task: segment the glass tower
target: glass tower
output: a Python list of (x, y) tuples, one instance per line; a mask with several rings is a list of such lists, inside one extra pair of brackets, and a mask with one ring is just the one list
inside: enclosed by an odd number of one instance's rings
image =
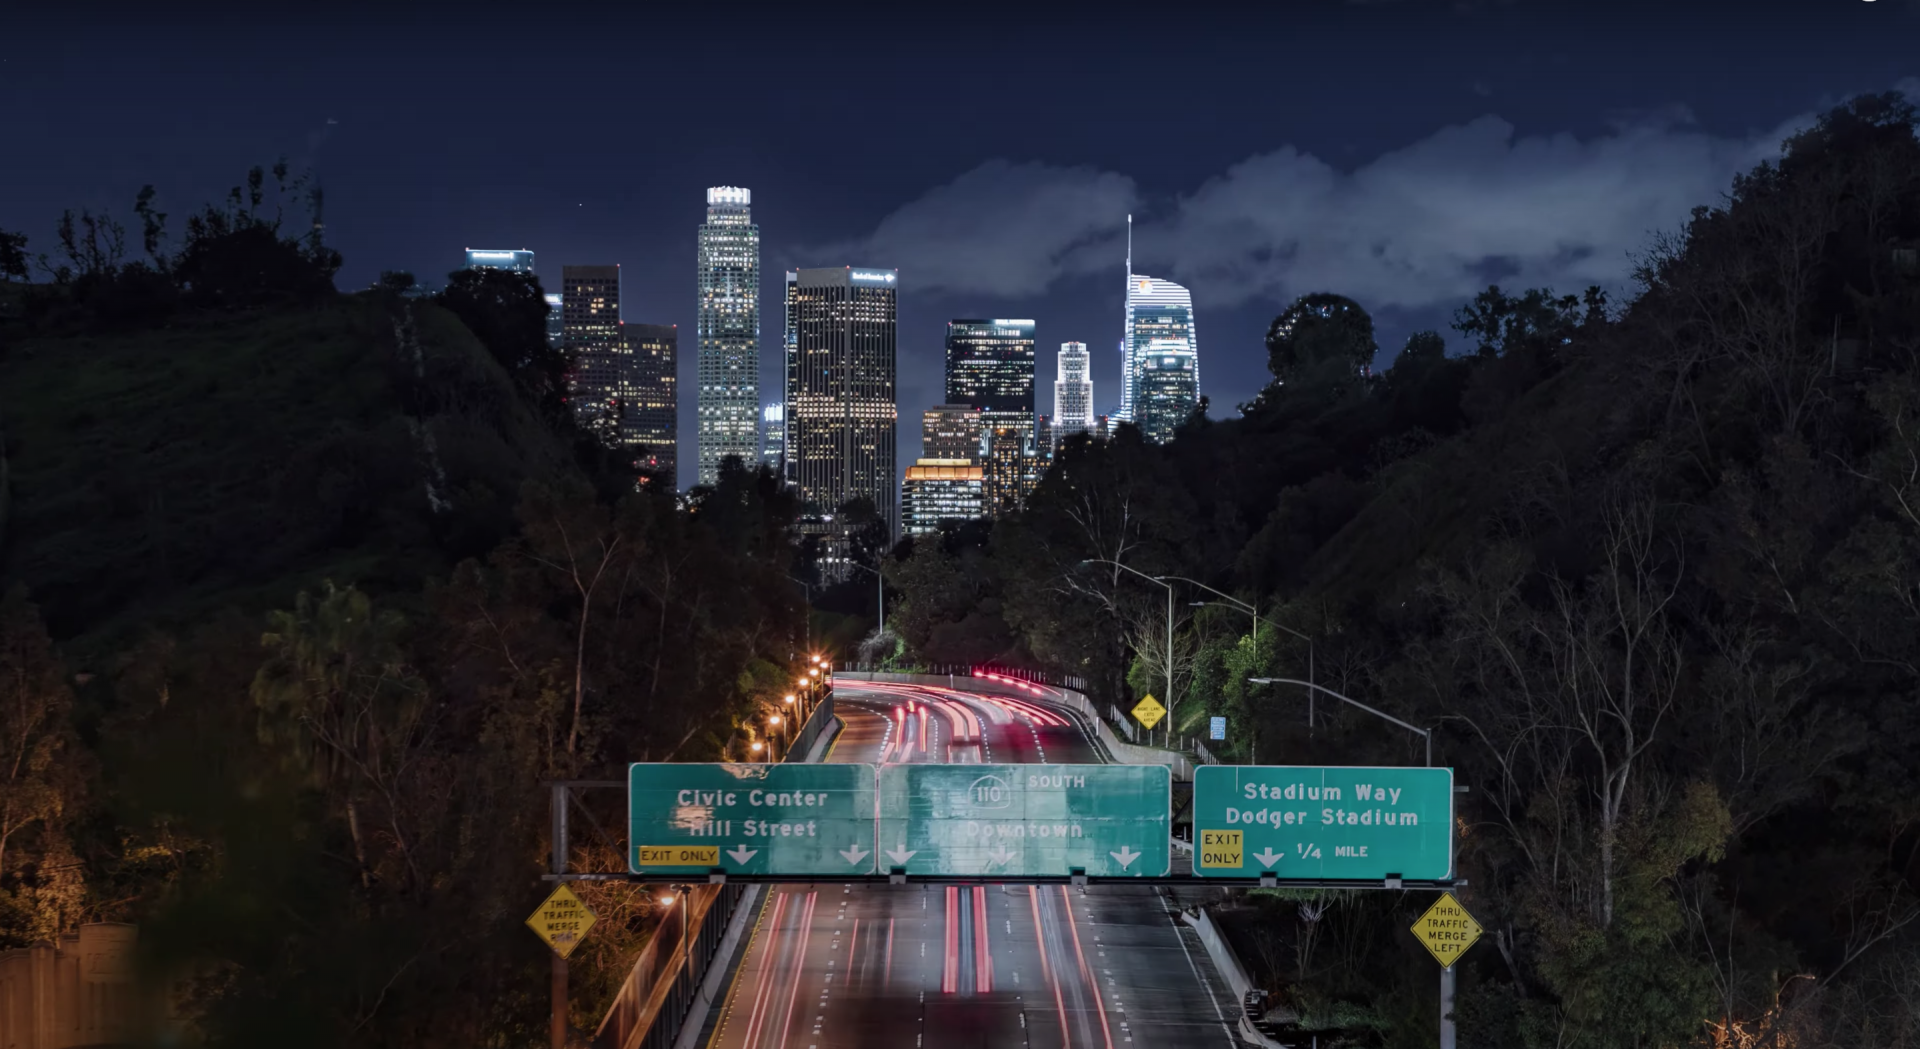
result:
[(1053, 440), (1063, 440), (1074, 434), (1091, 430), (1093, 417), (1093, 387), (1090, 377), (1090, 356), (1083, 342), (1067, 342), (1062, 344), (1058, 355), (1057, 378), (1054, 387)]
[(569, 377), (568, 399), (579, 425), (610, 444), (618, 441), (624, 350), (620, 318), (620, 268), (616, 265), (570, 265), (563, 268), (562, 320), (564, 348), (574, 357)]
[(789, 282), (788, 315), (791, 333), (786, 405), (788, 469), (802, 499), (829, 516), (850, 498), (869, 497), (888, 526), (889, 536), (898, 534), (896, 423), (897, 271), (847, 267), (798, 270)]
[[(1171, 281), (1135, 274), (1131, 265), (1131, 219), (1128, 215), (1127, 278), (1124, 336), (1122, 342), (1122, 399), (1115, 420), (1134, 422), (1151, 441), (1170, 441), (1173, 429), (1191, 413), (1199, 395), (1196, 334), (1190, 290)], [(1151, 404), (1146, 395), (1147, 371), (1153, 373)]]
[(698, 231), (697, 371), (699, 387), (697, 401), (697, 485), (716, 484), (720, 462), (731, 455), (750, 468), (758, 457), (759, 281), (759, 232), (750, 215), (750, 191), (744, 188), (720, 187), (707, 189), (707, 220)]
[(993, 413), (1032, 412), (1036, 370), (1034, 321), (1030, 319), (1007, 319), (985, 320), (962, 319), (949, 322), (945, 345), (945, 379), (946, 403), (955, 405), (964, 404)]
[(659, 476), (669, 488), (677, 487), (677, 326), (627, 323), (621, 325), (627, 370), (622, 394), (621, 443), (636, 452), (636, 466)]

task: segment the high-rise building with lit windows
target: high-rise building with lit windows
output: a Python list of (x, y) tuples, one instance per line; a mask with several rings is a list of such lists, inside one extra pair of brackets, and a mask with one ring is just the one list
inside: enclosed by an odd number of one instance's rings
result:
[(1148, 339), (1144, 352), (1137, 360), (1135, 423), (1147, 441), (1164, 444), (1172, 439), (1176, 429), (1189, 418), (1197, 402), (1197, 358), (1184, 338)]
[(965, 404), (990, 412), (1033, 412), (1036, 368), (1034, 330), (1033, 319), (960, 319), (949, 321), (945, 343), (945, 391), (947, 404)]
[(677, 325), (622, 323), (621, 328), (626, 374), (620, 394), (623, 409), (619, 437), (621, 444), (635, 451), (635, 466), (659, 476), (668, 487), (677, 487)]
[(1054, 385), (1053, 441), (1061, 441), (1076, 433), (1085, 432), (1091, 428), (1093, 419), (1093, 385), (1090, 378), (1090, 357), (1085, 342), (1067, 342), (1062, 344), (1058, 356), (1056, 381)]
[(620, 324), (620, 268), (616, 265), (570, 265), (563, 268), (562, 309), (563, 346), (575, 358), (568, 382), (568, 399), (578, 424), (609, 442), (617, 441), (619, 429), (619, 398), (625, 369)]
[(761, 465), (774, 473), (776, 477), (783, 477), (785, 469), (785, 425), (783, 404), (771, 404), (763, 407), (761, 426)]
[(1151, 441), (1170, 441), (1174, 429), (1190, 415), (1199, 397), (1197, 341), (1190, 290), (1168, 280), (1133, 274), (1131, 258), (1131, 215), (1128, 219), (1127, 285), (1124, 335), (1122, 343), (1122, 401), (1114, 420), (1134, 422)]
[(534, 272), (534, 252), (526, 249), (475, 249), (469, 248), (465, 251), (466, 269), (494, 268), (530, 274)]
[(888, 524), (890, 535), (898, 534), (896, 451), (896, 314), (898, 274), (896, 270), (844, 267), (797, 270), (789, 279), (787, 312), (791, 333), (786, 405), (788, 471), (802, 498), (823, 514), (832, 514), (845, 502), (859, 496), (869, 497)]
[(544, 299), (548, 307), (547, 338), (550, 346), (556, 349), (564, 348), (564, 299), (562, 294), (553, 292), (544, 292)]
[(901, 499), (902, 529), (907, 536), (937, 533), (941, 525), (980, 518), (985, 515), (984, 489), (985, 469), (976, 460), (923, 457), (906, 470)]
[(980, 461), (982, 457), (982, 432), (983, 412), (969, 405), (944, 404), (923, 411), (922, 456), (930, 459)]
[(752, 466), (760, 453), (758, 437), (759, 412), (758, 369), (760, 244), (758, 227), (751, 222), (749, 189), (717, 186), (707, 190), (707, 220), (698, 231), (697, 375), (698, 485), (716, 484), (720, 462), (728, 456), (738, 457), (743, 465)]

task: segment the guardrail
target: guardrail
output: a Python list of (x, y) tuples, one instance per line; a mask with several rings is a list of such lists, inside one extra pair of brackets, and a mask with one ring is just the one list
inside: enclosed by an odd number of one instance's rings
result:
[[(735, 881), (722, 885), (693, 885), (682, 902), (686, 910), (677, 922), (672, 915), (661, 923), (627, 975), (592, 1040), (592, 1049), (671, 1049), (677, 1044), (691, 1014), (702, 999), (701, 990), (716, 962), (723, 966), (730, 951), (729, 930), (741, 905), (758, 900), (759, 887)], [(821, 737), (831, 731), (836, 718), (831, 690), (810, 713), (783, 760), (806, 762)]]
[(873, 664), (848, 662), (835, 665), (836, 672), (919, 674), (933, 676), (971, 677), (977, 674), (988, 673), (1036, 684), (1084, 692), (1088, 689), (1085, 679), (1075, 675), (1059, 674), (1047, 671), (1008, 667), (989, 664), (932, 664), (885, 670)]
[(1195, 754), (1205, 765), (1216, 765), (1220, 764), (1219, 760), (1214, 756), (1201, 740), (1196, 738), (1192, 740), (1193, 749)]
[(1131, 719), (1115, 705), (1110, 704), (1109, 719), (1114, 726), (1125, 732), (1129, 741), (1137, 741), (1136, 730)]

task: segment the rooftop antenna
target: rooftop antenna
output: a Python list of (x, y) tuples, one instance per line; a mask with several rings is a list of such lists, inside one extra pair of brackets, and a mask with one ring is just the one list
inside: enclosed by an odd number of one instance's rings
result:
[(1131, 281), (1132, 276), (1131, 261), (1131, 241), (1132, 225), (1131, 214), (1127, 214), (1127, 246), (1126, 263), (1128, 280)]

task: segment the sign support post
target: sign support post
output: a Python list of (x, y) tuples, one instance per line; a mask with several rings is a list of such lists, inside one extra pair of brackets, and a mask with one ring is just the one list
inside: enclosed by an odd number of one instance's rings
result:
[[(566, 1049), (569, 1030), (568, 1006), (569, 992), (568, 959), (558, 950), (552, 952), (550, 1040), (551, 1049)], [(551, 810), (551, 866), (555, 874), (566, 874), (568, 856), (567, 839), (567, 816), (568, 786), (564, 783), (555, 783), (552, 787)]]
[(1448, 965), (1442, 968), (1440, 975), (1440, 1010), (1441, 1008), (1439, 1043), (1440, 1049), (1456, 1049), (1455, 1023), (1453, 1015), (1456, 986), (1456, 971), (1454, 966)]

